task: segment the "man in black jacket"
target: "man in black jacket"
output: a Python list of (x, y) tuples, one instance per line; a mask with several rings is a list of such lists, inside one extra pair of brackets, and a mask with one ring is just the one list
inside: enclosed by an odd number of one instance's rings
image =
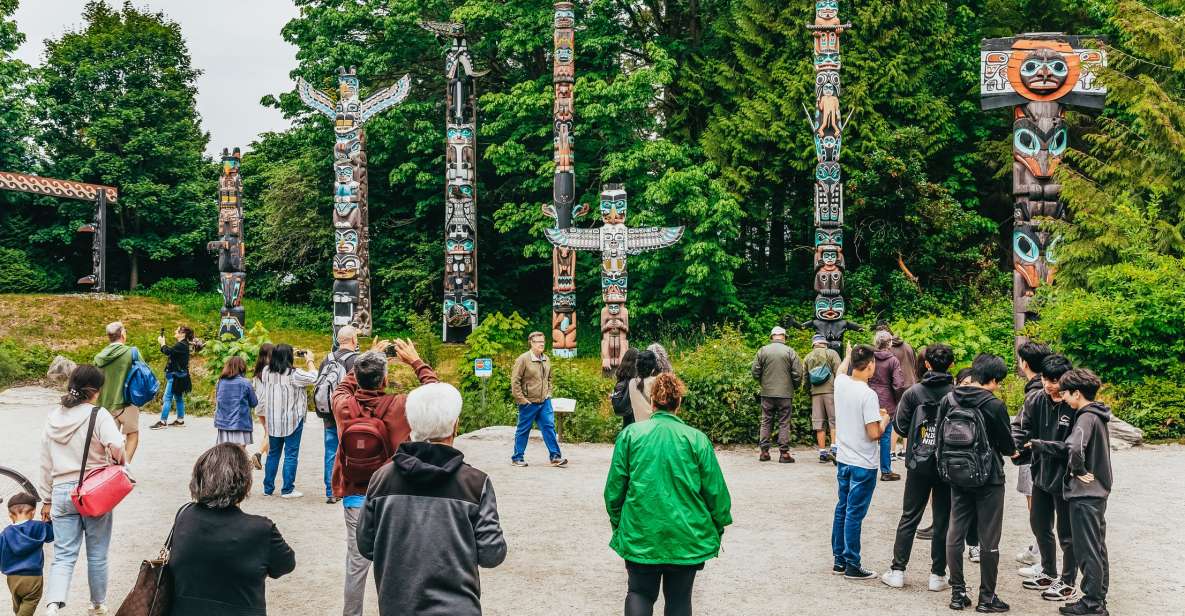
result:
[[(1042, 365), (1046, 357), (1052, 355), (1052, 350), (1049, 345), (1028, 341), (1018, 347), (1016, 355), (1018, 371), (1026, 381), (1024, 389), (1025, 397), (1035, 391), (1041, 391), (1043, 387), (1041, 373)], [(1031, 513), (1033, 500), (1033, 479), (1029, 459), (1026, 457), (1018, 462), (1017, 491), (1025, 495), (1027, 508)], [(1035, 542), (1027, 546), (1016, 557), (1017, 561), (1028, 566), (1017, 571), (1024, 577), (1036, 577), (1041, 570), (1039, 551)], [(1013, 418), (1013, 432), (1016, 433), (1016, 425), (1020, 414)]]
[[(1062, 401), (1057, 381), (1073, 367), (1064, 355), (1055, 354), (1047, 357), (1040, 367), (1043, 389), (1027, 393), (1022, 409), (1012, 427), (1013, 438), (1018, 450), (1013, 459), (1017, 463), (1030, 462), (1033, 480), (1033, 491), (1030, 509), (1030, 525), (1040, 552), (1039, 573), (1024, 582), (1024, 588), (1042, 591), (1042, 598), (1052, 601), (1070, 601), (1075, 597), (1076, 565), (1072, 543), (1068, 504), (1062, 496), (1062, 484), (1067, 471), (1068, 451), (1065, 442), (1070, 433), (1074, 411)], [(1057, 544), (1061, 546), (1063, 559), (1060, 579), (1057, 570)], [(1055, 517), (1057, 530), (1057, 543), (1054, 539)]]
[(950, 511), (950, 489), (939, 477), (935, 458), (936, 426), (940, 401), (953, 390), (953, 376), (948, 372), (954, 358), (952, 348), (939, 344), (926, 347), (923, 362), (927, 370), (920, 382), (913, 385), (901, 396), (892, 426), (895, 432), (906, 439), (905, 465), (907, 469), (903, 501), (903, 509), (896, 534), (891, 568), (881, 578), (883, 583), (894, 588), (902, 587), (917, 527), (932, 496), (933, 535), (931, 539), (931, 571), (928, 585), (929, 591), (938, 592), (949, 588), (946, 578), (946, 537)]
[(999, 560), (998, 544), (1001, 538), (1005, 479), (1002, 456), (1010, 457), (1016, 452), (1010, 429), (1010, 419), (1005, 404), (994, 395), (1008, 371), (1002, 357), (982, 354), (974, 359), (971, 369), (971, 384), (957, 387), (941, 403), (939, 409), (939, 431), (947, 415), (955, 408), (973, 409), (980, 415), (986, 438), (994, 452), (990, 457), (991, 462), (985, 484), (977, 488), (951, 487), (951, 520), (946, 545), (952, 592), (950, 609), (961, 610), (970, 605), (963, 573), (963, 550), (968, 531), (974, 518), (977, 527), (980, 545), (980, 585), (976, 612), (997, 613), (1009, 611), (1009, 607), (995, 593)]

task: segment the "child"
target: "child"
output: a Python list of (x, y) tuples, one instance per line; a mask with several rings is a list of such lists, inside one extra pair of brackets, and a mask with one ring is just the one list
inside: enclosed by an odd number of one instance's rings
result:
[(33, 616), (42, 597), (44, 560), (42, 547), (44, 543), (51, 543), (54, 539), (52, 527), (49, 523), (33, 519), (37, 499), (28, 493), (18, 493), (9, 499), (8, 510), (12, 524), (0, 532), (0, 570), (6, 575), (14, 612), (18, 616)]
[(216, 399), (217, 403), (214, 421), (215, 426), (218, 430), (217, 444), (228, 442), (246, 446), (253, 442), (253, 429), (251, 409), (258, 405), (258, 400), (250, 382), (243, 376), (246, 371), (246, 364), (242, 358), (236, 356), (227, 359), (216, 386)]
[(1100, 379), (1089, 370), (1073, 369), (1061, 376), (1058, 384), (1062, 401), (1075, 410), (1073, 427), (1066, 443), (1069, 454), (1069, 472), (1062, 492), (1069, 505), (1073, 551), (1082, 575), (1081, 586), (1082, 600), (1058, 608), (1063, 615), (1107, 615), (1106, 596), (1109, 578), (1109, 565), (1105, 540), (1105, 512), (1113, 478), (1110, 457), (1108, 422), (1111, 417), (1110, 408), (1094, 399), (1101, 385)]

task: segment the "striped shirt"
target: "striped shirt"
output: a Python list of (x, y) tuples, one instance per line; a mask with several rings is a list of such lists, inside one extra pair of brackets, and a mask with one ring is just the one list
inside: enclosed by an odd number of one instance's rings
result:
[(272, 373), (269, 368), (265, 368), (257, 381), (256, 391), (259, 401), (257, 413), (261, 412), (266, 417), (268, 436), (282, 438), (291, 435), (303, 420), (308, 409), (307, 387), (313, 385), (316, 379), (316, 373), (299, 369), (294, 369), (288, 373), (281, 375)]

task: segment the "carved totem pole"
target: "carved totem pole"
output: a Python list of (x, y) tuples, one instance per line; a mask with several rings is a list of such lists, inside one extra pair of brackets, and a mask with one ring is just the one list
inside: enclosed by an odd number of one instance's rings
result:
[(361, 335), (370, 335), (372, 320), (369, 270), (368, 191), (364, 125), (371, 117), (403, 101), (409, 93), (410, 78), (406, 75), (393, 85), (379, 90), (364, 101), (359, 98), (359, 83), (354, 66), (347, 69), (338, 67), (338, 101), (335, 105), (328, 95), (315, 89), (303, 79), (298, 79), (298, 92), (306, 105), (334, 120), (336, 142), (334, 148), (335, 185), (333, 220), (336, 250), (332, 266), (334, 279), (333, 292), (334, 313), (333, 324), (335, 344), (337, 330), (346, 325), (353, 325)]
[(1083, 47), (1084, 38), (1056, 33), (1034, 33), (1008, 38), (982, 40), (981, 49), (981, 105), (984, 110), (1013, 106), (1013, 195), (1015, 199), (1013, 241), (1014, 284), (1013, 291), (1014, 326), (1018, 345), (1025, 340), (1019, 335), (1027, 321), (1037, 316), (1030, 306), (1033, 295), (1042, 284), (1051, 284), (1056, 270), (1056, 244), (1059, 238), (1039, 228), (1041, 221), (1063, 218), (1065, 208), (1059, 201), (1061, 186), (1052, 178), (1068, 145), (1068, 134), (1064, 119), (1064, 104), (1091, 109), (1103, 109), (1106, 89), (1096, 83), (1091, 67), (1105, 65), (1104, 50)]
[(224, 148), (222, 155), (222, 171), (219, 181), (219, 212), (218, 223), (220, 240), (207, 244), (208, 250), (218, 252), (218, 265), (223, 303), (218, 334), (220, 338), (229, 333), (235, 340), (243, 338), (245, 324), (245, 313), (242, 302), (245, 282), (243, 216), (241, 200), (242, 192), (242, 181), (239, 173), (241, 158), (240, 151), (237, 147), (231, 152)]
[(574, 251), (599, 251), (602, 256), (602, 294), (605, 305), (601, 313), (602, 349), (602, 371), (607, 376), (615, 369), (628, 346), (629, 318), (626, 306), (628, 286), (627, 256), (668, 247), (680, 241), (685, 227), (626, 228), (625, 221), (627, 210), (627, 195), (621, 184), (605, 184), (602, 189), (600, 206), (603, 226), (596, 229), (546, 229), (547, 238), (555, 246)]
[(451, 39), (451, 46), (445, 55), (446, 95), (446, 126), (445, 265), (442, 337), (445, 342), (463, 343), (477, 324), (478, 296), (476, 257), (476, 105), (475, 78), (483, 74), (474, 71), (466, 42), (464, 24), (456, 23), (422, 22), (422, 27), (436, 34), (439, 39)]
[(814, 54), (816, 107), (813, 112), (803, 106), (812, 129), (817, 158), (815, 190), (814, 289), (817, 293), (814, 310), (815, 318), (797, 325), (826, 337), (830, 348), (842, 353), (844, 333), (849, 330), (861, 331), (862, 327), (844, 319), (845, 303), (842, 296), (845, 265), (843, 253), (843, 190), (839, 160), (841, 152), (843, 131), (847, 124), (840, 111), (841, 80), (840, 35), (852, 24), (840, 22), (838, 0), (817, 0), (815, 22), (806, 26), (814, 36)]

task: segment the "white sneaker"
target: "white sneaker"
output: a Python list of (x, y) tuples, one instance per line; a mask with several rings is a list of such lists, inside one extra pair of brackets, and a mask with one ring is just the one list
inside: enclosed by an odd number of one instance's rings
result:
[(951, 588), (946, 577), (941, 576), (931, 573), (929, 577), (928, 589), (932, 592), (938, 592)]
[(305, 495), (298, 491), (294, 491), (287, 494), (281, 494), (279, 498), (288, 499), (294, 499), (301, 498)]
[(1024, 578), (1035, 578), (1043, 574), (1043, 570), (1039, 562), (1028, 567), (1017, 568), (1017, 574)]
[(1049, 601), (1071, 602), (1076, 600), (1080, 597), (1074, 586), (1066, 584), (1062, 581), (1058, 579), (1047, 589), (1041, 593), (1042, 598)]
[(969, 558), (970, 562), (976, 563), (980, 562), (981, 558), (981, 550), (980, 546), (972, 546), (969, 550)]
[(46, 606), (45, 616), (59, 616), (59, 608), (57, 603), (51, 603)]
[(904, 586), (905, 578), (905, 571), (890, 569), (881, 576), (881, 581), (886, 585), (893, 588), (901, 588)]
[(1015, 558), (1017, 562), (1028, 565), (1033, 565), (1039, 562), (1040, 554), (1035, 548), (1035, 546), (1030, 545), (1025, 549), (1018, 553)]
[(103, 604), (93, 605), (88, 609), (88, 616), (108, 616), (109, 612), (107, 606)]

